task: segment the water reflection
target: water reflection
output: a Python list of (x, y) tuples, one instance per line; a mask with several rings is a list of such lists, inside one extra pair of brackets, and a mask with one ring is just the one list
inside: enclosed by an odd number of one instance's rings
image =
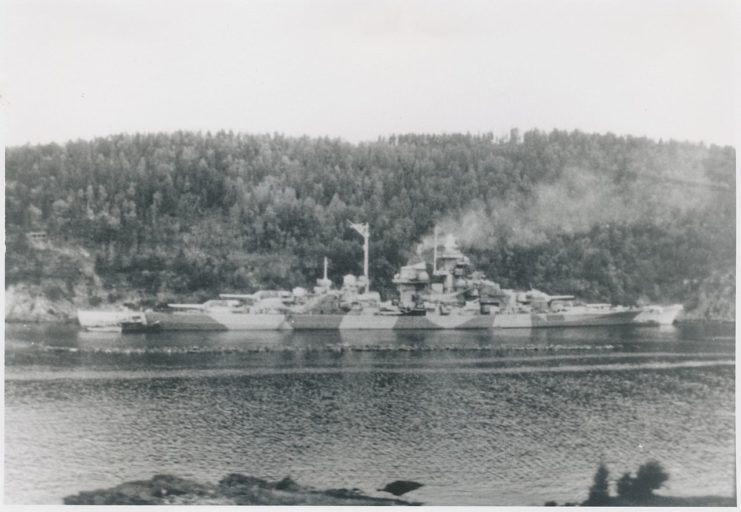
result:
[(625, 326), (579, 328), (477, 330), (461, 331), (306, 331), (302, 332), (282, 331), (223, 331), (211, 332), (193, 331), (133, 334), (82, 331), (73, 326), (7, 324), (6, 329), (6, 349), (20, 349), (27, 343), (61, 348), (100, 349), (120, 347), (141, 348), (174, 347), (196, 347), (200, 349), (211, 347), (225, 350), (231, 348), (309, 348), (320, 349), (327, 346), (342, 345), (357, 347), (372, 345), (408, 346), (437, 348), (449, 346), (475, 347), (571, 344), (623, 344), (673, 342), (733, 342), (735, 333), (732, 325), (694, 325), (651, 327)]

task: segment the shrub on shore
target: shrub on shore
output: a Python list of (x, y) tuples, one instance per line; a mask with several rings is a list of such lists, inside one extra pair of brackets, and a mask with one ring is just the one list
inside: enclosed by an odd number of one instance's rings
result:
[(616, 485), (617, 497), (610, 496), (609, 483), (609, 472), (604, 463), (600, 464), (595, 474), (593, 484), (590, 488), (588, 499), (581, 505), (590, 506), (614, 506), (632, 504), (644, 504), (656, 496), (652, 493), (661, 487), (670, 477), (658, 461), (650, 460), (639, 467), (634, 478), (630, 473), (626, 472), (617, 480)]

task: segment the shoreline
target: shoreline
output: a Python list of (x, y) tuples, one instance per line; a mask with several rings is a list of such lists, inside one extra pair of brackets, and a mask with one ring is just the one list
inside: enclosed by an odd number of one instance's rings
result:
[[(273, 506), (277, 505), (330, 506), (405, 506), (435, 505), (416, 501), (408, 501), (399, 497), (425, 485), (417, 482), (401, 480), (390, 483), (385, 488), (376, 490), (384, 494), (370, 495), (357, 488), (342, 488), (320, 489), (299, 484), (288, 476), (279, 481), (270, 481), (260, 478), (232, 472), (214, 484), (188, 479), (169, 474), (159, 474), (145, 480), (128, 481), (113, 487), (80, 492), (63, 497), (64, 505), (252, 505)], [(588, 502), (567, 502), (560, 504), (552, 500), (545, 502), (543, 506), (579, 506), (680, 507), (734, 507), (737, 501), (735, 496), (706, 495), (702, 496), (674, 496), (652, 494), (642, 497), (606, 496), (604, 502), (599, 505)], [(494, 502), (489, 506), (498, 506)]]
[(394, 481), (378, 491), (387, 491), (383, 497), (369, 495), (356, 488), (350, 489), (345, 488), (319, 489), (302, 485), (287, 477), (279, 481), (270, 481), (260, 478), (232, 472), (216, 484), (199, 482), (169, 474), (158, 474), (147, 480), (128, 481), (111, 488), (80, 492), (63, 498), (64, 505), (204, 505), (315, 506), (415, 506), (423, 503), (398, 499), (402, 495), (423, 485), (409, 481)]
[[(71, 318), (63, 320), (49, 320), (12, 318), (10, 319), (5, 319), (5, 324), (16, 325), (45, 325), (50, 326), (54, 325), (67, 326), (79, 326), (76, 318)], [(678, 320), (672, 325), (677, 327), (682, 326), (694, 326), (735, 325), (736, 320), (716, 319), (686, 319), (684, 320)], [(506, 331), (511, 329), (495, 328), (490, 329), (497, 331)], [(547, 328), (529, 328), (535, 330), (549, 329)], [(639, 328), (644, 326), (636, 325)]]

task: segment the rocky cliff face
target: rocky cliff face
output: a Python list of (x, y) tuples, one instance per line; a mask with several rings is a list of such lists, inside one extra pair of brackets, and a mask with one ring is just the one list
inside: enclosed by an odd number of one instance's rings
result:
[(13, 322), (40, 322), (51, 321), (66, 322), (75, 320), (77, 309), (94, 307), (114, 310), (123, 309), (123, 302), (130, 299), (131, 292), (125, 294), (105, 288), (96, 272), (93, 258), (84, 249), (48, 244), (34, 245), (24, 247), (13, 254), (9, 248), (6, 261), (5, 320)]
[(714, 321), (731, 322), (735, 321), (735, 307), (736, 303), (735, 290), (735, 269), (724, 272), (715, 272), (699, 284), (697, 294), (685, 304), (685, 313), (681, 316), (681, 321)]

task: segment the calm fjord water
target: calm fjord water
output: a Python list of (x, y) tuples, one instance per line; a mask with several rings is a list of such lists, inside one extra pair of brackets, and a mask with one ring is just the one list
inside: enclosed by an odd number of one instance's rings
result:
[(606, 462), (614, 478), (650, 459), (658, 459), (672, 476), (664, 493), (676, 495), (732, 495), (734, 483), (734, 399), (735, 343), (733, 327), (699, 328), (646, 328), (628, 327), (480, 332), (163, 333), (151, 336), (77, 332), (74, 328), (6, 325), (5, 359), (5, 502), (15, 504), (55, 504), (66, 495), (166, 472), (212, 482), (234, 471), (274, 480), (289, 475), (300, 483), (321, 487), (357, 487), (369, 493), (395, 479), (414, 479), (426, 485), (407, 496), (430, 505), (542, 505), (546, 500), (571, 501), (584, 499), (598, 462)]

